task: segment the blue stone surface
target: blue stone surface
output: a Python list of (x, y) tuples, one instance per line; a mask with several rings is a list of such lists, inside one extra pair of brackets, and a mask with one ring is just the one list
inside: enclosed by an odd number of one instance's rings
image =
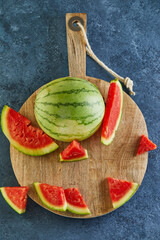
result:
[[(149, 136), (159, 147), (160, 137), (160, 1), (154, 0), (150, 1), (136, 0), (131, 1), (111, 0), (37, 0), (0, 0), (0, 111), (6, 103), (17, 111), (28, 97), (40, 86), (56, 78), (68, 75), (67, 51), (65, 25), (65, 13), (70, 12), (87, 12), (87, 30), (90, 43), (98, 57), (118, 73), (124, 77), (128, 76), (134, 80), (134, 88), (136, 95), (133, 99), (138, 105), (144, 115), (148, 128)], [(102, 240), (111, 239), (135, 240), (144, 239), (151, 240), (160, 239), (160, 189), (158, 185), (160, 181), (160, 168), (159, 149), (149, 153), (148, 168), (141, 187), (132, 199), (119, 209), (105, 216), (88, 220), (67, 219), (56, 215), (45, 210), (30, 199), (28, 199), (27, 212), (23, 215), (19, 215), (10, 208), (0, 195), (0, 239), (11, 240), (33, 240), (84, 240), (93, 239)], [(9, 152), (9, 143), (0, 129), (0, 186), (14, 186), (18, 184), (12, 169)], [(114, 78), (92, 60), (87, 57), (87, 75), (110, 81)]]

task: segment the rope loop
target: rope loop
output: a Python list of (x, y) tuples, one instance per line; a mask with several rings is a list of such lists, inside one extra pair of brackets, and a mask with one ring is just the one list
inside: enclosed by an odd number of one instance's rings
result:
[(94, 53), (93, 50), (92, 50), (87, 37), (85, 30), (83, 26), (80, 22), (77, 22), (77, 25), (81, 28), (84, 38), (86, 45), (86, 51), (88, 55), (102, 67), (112, 75), (123, 83), (129, 90), (130, 95), (135, 95), (135, 92), (133, 90), (133, 81), (128, 77), (124, 78), (119, 75), (111, 69), (108, 67), (101, 61), (100, 60)]

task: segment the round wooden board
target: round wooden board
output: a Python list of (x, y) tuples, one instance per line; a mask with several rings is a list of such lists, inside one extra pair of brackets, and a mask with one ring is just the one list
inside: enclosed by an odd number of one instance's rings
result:
[[(91, 218), (103, 215), (112, 211), (113, 210), (109, 194), (108, 186), (105, 182), (105, 178), (109, 176), (120, 179), (141, 183), (145, 174), (147, 165), (148, 153), (137, 156), (136, 155), (139, 139), (142, 134), (148, 135), (145, 120), (140, 110), (133, 100), (124, 92), (124, 98), (122, 118), (114, 140), (108, 147), (100, 142), (101, 134), (101, 128), (90, 138), (81, 142), (82, 146), (88, 150), (89, 158), (85, 160), (81, 161), (64, 163), (59, 161), (59, 153), (69, 144), (56, 141), (60, 147), (56, 151), (47, 155), (39, 157), (28, 156), (18, 151), (13, 147), (10, 148), (11, 161), (16, 178), (21, 186), (29, 186), (30, 188), (28, 194), (34, 201), (48, 210), (50, 210), (43, 205), (39, 199), (33, 186), (34, 181), (35, 182), (47, 183), (53, 185), (61, 186), (65, 189), (71, 187), (78, 187), (86, 202), (91, 212), (91, 215), (83, 216), (73, 214), (67, 211), (65, 212), (52, 211), (56, 214), (74, 218)], [(34, 116), (34, 102), (36, 95), (35, 91), (23, 105), (19, 112), (32, 121), (32, 125), (38, 126)], [(87, 80), (97, 85), (106, 102), (109, 85), (110, 84), (102, 80), (90, 77), (86, 77)]]

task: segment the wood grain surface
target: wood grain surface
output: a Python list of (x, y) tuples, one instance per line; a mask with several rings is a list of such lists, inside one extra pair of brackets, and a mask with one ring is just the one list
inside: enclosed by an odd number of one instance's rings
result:
[[(40, 157), (36, 157), (25, 155), (11, 146), (10, 149), (11, 160), (14, 172), (19, 184), (23, 186), (26, 185), (30, 187), (29, 192), (29, 196), (40, 205), (49, 210), (40, 201), (34, 189), (33, 184), (36, 181), (64, 187), (65, 188), (74, 187), (78, 187), (86, 202), (91, 212), (91, 215), (83, 216), (73, 214), (67, 211), (65, 212), (51, 211), (57, 214), (74, 218), (90, 218), (100, 216), (110, 212), (113, 210), (109, 194), (108, 186), (105, 182), (105, 178), (108, 176), (135, 182), (141, 184), (147, 167), (148, 153), (137, 156), (135, 156), (138, 147), (139, 139), (142, 134), (148, 135), (145, 120), (140, 110), (133, 100), (124, 92), (124, 101), (122, 118), (114, 140), (109, 146), (103, 145), (100, 140), (101, 136), (101, 128), (91, 137), (81, 142), (82, 146), (88, 150), (89, 158), (85, 160), (74, 162), (65, 163), (59, 161), (59, 153), (69, 144), (62, 142), (56, 141), (59, 147), (55, 152)], [(70, 76), (77, 76), (82, 77), (91, 82), (97, 85), (106, 102), (109, 86), (107, 82), (96, 78), (85, 76), (86, 67), (85, 62), (86, 51), (85, 53), (85, 44), (81, 39), (82, 37), (80, 31), (72, 33), (70, 29), (68, 31), (68, 20), (77, 14), (67, 14), (66, 20), (68, 51)], [(23, 105), (20, 110), (20, 113), (29, 118), (34, 126), (38, 126), (34, 114), (34, 102), (38, 89)], [(86, 28), (86, 14), (79, 14), (77, 15), (83, 18)], [(77, 33), (80, 37), (75, 37)], [(81, 40), (76, 42), (76, 38)], [(78, 69), (77, 71), (77, 66), (82, 66)], [(78, 44), (83, 45), (83, 46), (78, 46)]]

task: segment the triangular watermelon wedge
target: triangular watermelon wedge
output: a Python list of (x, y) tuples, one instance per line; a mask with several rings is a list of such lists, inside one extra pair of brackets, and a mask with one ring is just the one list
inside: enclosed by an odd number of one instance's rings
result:
[(73, 161), (82, 160), (88, 158), (88, 154), (87, 150), (83, 148), (80, 144), (80, 143), (75, 140), (71, 142), (70, 145), (66, 146), (68, 147), (64, 149), (60, 154), (60, 161), (64, 161), (68, 162), (69, 161)]
[(148, 151), (155, 150), (157, 148), (156, 144), (155, 144), (144, 135), (141, 136), (141, 137), (139, 146), (137, 151), (137, 155), (139, 155), (143, 153)]
[(5, 135), (13, 146), (22, 152), (29, 155), (38, 156), (46, 154), (51, 152), (57, 149), (58, 145), (46, 134), (40, 129), (32, 126), (31, 121), (20, 114), (11, 108), (6, 105), (5, 105), (2, 111), (1, 120), (1, 124), (2, 130)]
[(87, 206), (84, 200), (82, 195), (80, 193), (78, 188), (69, 188), (64, 190), (67, 203), (67, 208), (70, 212), (81, 215), (86, 215), (91, 214), (90, 211)]
[(139, 185), (138, 184), (138, 183), (129, 182), (124, 180), (114, 179), (116, 178), (107, 177), (107, 179), (109, 186), (110, 197), (111, 197), (113, 207), (116, 208), (120, 207), (122, 205), (129, 200), (136, 191)]
[(106, 145), (109, 145), (113, 140), (114, 139), (116, 130), (117, 130), (121, 119), (123, 102), (123, 92), (122, 87), (119, 81), (117, 79), (110, 82), (110, 85), (107, 98), (105, 110), (105, 113), (103, 121), (101, 137), (101, 142)]
[(34, 185), (34, 186), (39, 197), (43, 204), (47, 207), (53, 210), (64, 211), (66, 211), (67, 205), (67, 204), (63, 188), (61, 187), (51, 185), (44, 183), (35, 182)]
[(6, 201), (14, 210), (20, 214), (24, 213), (26, 211), (27, 197), (27, 193), (29, 188), (27, 187), (1, 187), (0, 189), (3, 196)]

